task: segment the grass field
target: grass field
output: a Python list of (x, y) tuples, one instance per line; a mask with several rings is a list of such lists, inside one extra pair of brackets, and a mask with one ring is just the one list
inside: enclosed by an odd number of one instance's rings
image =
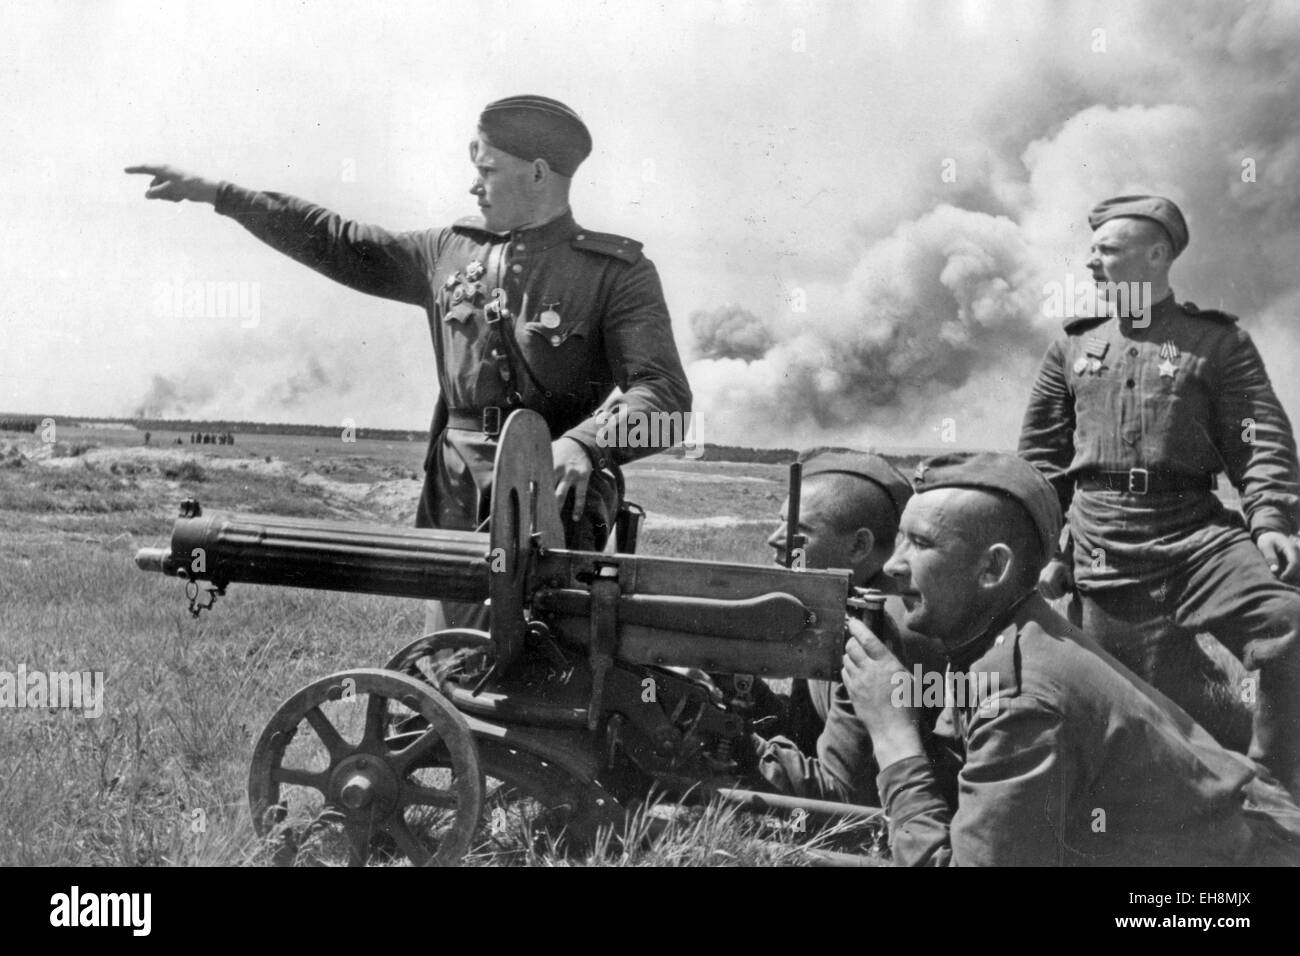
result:
[[(352, 667), (376, 667), (421, 632), (424, 607), (418, 602), (361, 595), (238, 586), (212, 611), (195, 620), (185, 610), (182, 583), (135, 569), (136, 548), (166, 543), (179, 501), (193, 495), (209, 508), (409, 525), (414, 515), (424, 448), (412, 442), (334, 442), (308, 437), (241, 436), (235, 446), (177, 444), (175, 434), (153, 432), (149, 448), (134, 429), (59, 427), (56, 444), (18, 433), (0, 433), (0, 670), (103, 671), (103, 716), (91, 719), (69, 710), (5, 708), (0, 717), (0, 865), (231, 865), (267, 863), (268, 853), (254, 835), (245, 799), (249, 757), (257, 736), (276, 707), (298, 688), (326, 674)], [(784, 494), (784, 468), (771, 466), (665, 460), (634, 465), (628, 472), (629, 495), (650, 512), (639, 549), (646, 553), (767, 563), (764, 541)], [(769, 821), (714, 808), (654, 831), (642, 814), (623, 836), (578, 858), (540, 851), (528, 837), (526, 820), (485, 836), (471, 863), (709, 864), (806, 862), (798, 840)]]

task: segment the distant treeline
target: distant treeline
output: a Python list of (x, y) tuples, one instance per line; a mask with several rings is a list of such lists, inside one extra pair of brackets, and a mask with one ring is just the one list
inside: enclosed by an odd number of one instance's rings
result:
[(31, 417), (0, 417), (0, 430), (7, 431), (29, 432), (34, 433), (40, 426), (41, 418)]
[[(62, 416), (0, 415), (0, 430), (35, 432), (44, 418), (49, 417), (62, 424), (130, 424), (142, 431), (172, 431), (185, 433), (224, 432), (246, 435), (279, 435), (336, 438), (342, 433), (342, 426), (214, 420), (188, 420), (99, 418), (79, 416)], [(787, 464), (795, 460), (797, 452), (787, 448), (761, 449), (705, 443), (703, 460), (766, 464)], [(354, 436), (359, 439), (418, 442), (426, 442), (428, 435), (426, 430), (357, 428)], [(882, 455), (907, 475), (922, 455), (906, 455), (887, 454)], [(675, 458), (684, 458), (684, 449), (680, 446), (662, 453)]]
[[(726, 461), (740, 463), (782, 464), (794, 461), (797, 453), (789, 449), (760, 449), (714, 444), (705, 442), (704, 453), (700, 458), (707, 461)], [(685, 450), (681, 445), (662, 453), (668, 456), (682, 459), (685, 455)]]
[[(246, 435), (276, 435), (338, 438), (344, 430), (342, 425), (335, 426), (283, 423), (270, 423), (224, 420), (200, 420), (118, 419), (78, 417), (76, 420), (89, 424), (126, 422), (141, 430), (220, 433), (227, 432)], [(353, 434), (358, 439), (425, 442), (429, 436), (427, 431), (356, 427)]]

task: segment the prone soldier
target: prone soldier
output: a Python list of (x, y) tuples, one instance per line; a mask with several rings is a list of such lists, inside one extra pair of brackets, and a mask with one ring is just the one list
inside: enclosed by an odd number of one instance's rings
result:
[[(1074, 554), (1057, 554), (1043, 572), (1042, 588), (1049, 598), (1077, 589), (1070, 616), (1112, 653), (1214, 730), (1220, 722), (1195, 642), (1197, 631), (1209, 632), (1259, 675), (1256, 711), (1249, 754), (1268, 767), (1292, 793), (1300, 793), (1300, 593), (1289, 584), (1300, 579), (1300, 553), (1292, 539), (1300, 498), (1300, 473), (1292, 431), (1251, 338), (1229, 314), (1177, 302), (1169, 285), (1170, 265), (1189, 243), (1186, 221), (1174, 202), (1158, 196), (1121, 196), (1101, 202), (1088, 216), (1094, 235), (1088, 267), (1105, 288), (1149, 287), (1149, 305), (1133, 314), (1071, 319), (1042, 362), (1025, 416), (1018, 450), (1052, 482), (1069, 517)], [(1243, 516), (1226, 509), (1213, 492), (1221, 470), (1240, 492)], [(1238, 689), (1241, 698), (1256, 696), (1250, 683)]]
[[(886, 592), (885, 613), (888, 619), (900, 620), (904, 610), (893, 580), (881, 570), (892, 551), (902, 512), (913, 492), (909, 483), (888, 461), (878, 455), (845, 451), (820, 451), (801, 457), (803, 479), (797, 533), (803, 537), (802, 554), (797, 556), (804, 567), (848, 569), (854, 586)], [(781, 794), (871, 805), (878, 803), (873, 773), (846, 771), (848, 767), (859, 768), (871, 745), (865, 728), (855, 715), (842, 681), (796, 681), (790, 695), (790, 714), (783, 729), (790, 735), (756, 743), (757, 769), (768, 786)], [(919, 667), (926, 673), (944, 672), (941, 644), (901, 627), (894, 636), (899, 656), (908, 667)], [(781, 521), (768, 540), (777, 564), (785, 565), (791, 537), (788, 521), (792, 506), (788, 499), (782, 504)], [(942, 711), (940, 706), (923, 709), (923, 726), (940, 766), (951, 767), (951, 759), (945, 759), (947, 739), (928, 737)], [(817, 753), (815, 758), (805, 756), (805, 750)]]
[(855, 619), (842, 673), (852, 705), (869, 733), (874, 751), (849, 773), (874, 772), (889, 822), (894, 862), (904, 865), (1295, 865), (1300, 862), (1300, 808), (1256, 763), (1219, 745), (1179, 707), (1106, 653), (1091, 637), (1054, 612), (1036, 588), (1040, 572), (1056, 545), (1063, 521), (1056, 492), (1030, 464), (1010, 454), (945, 455), (918, 466), (915, 493), (904, 510), (897, 547), (885, 567), (909, 605), (901, 624), (942, 642), (955, 684), (968, 689), (949, 710), (965, 751), (955, 810), (948, 805), (922, 741), (911, 674), (883, 642)]
[[(487, 516), (496, 439), (509, 411), (527, 407), (541, 413), (550, 427), (557, 493), (573, 545), (599, 548), (612, 525), (618, 466), (660, 449), (653, 446), (629, 449), (608, 438), (609, 418), (595, 413), (616, 386), (622, 393), (617, 402), (623, 416), (689, 412), (691, 399), (656, 269), (633, 239), (587, 230), (575, 221), (569, 199), (572, 176), (593, 147), (589, 130), (576, 113), (562, 103), (542, 96), (516, 96), (494, 102), (483, 109), (469, 152), (476, 174), (470, 189), (481, 211), (446, 228), (397, 233), (351, 221), (294, 197), (205, 179), (165, 166), (132, 166), (126, 172), (153, 175), (147, 198), (207, 202), (277, 250), (353, 289), (422, 307), (430, 324), (440, 389), (433, 420), (416, 526), (463, 530), (477, 528)], [(433, 601), (425, 627), (430, 632), (449, 626), (485, 627), (486, 608)]]

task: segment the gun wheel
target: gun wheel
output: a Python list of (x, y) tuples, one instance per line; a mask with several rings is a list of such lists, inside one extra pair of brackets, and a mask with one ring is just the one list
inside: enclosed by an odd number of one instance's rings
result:
[[(618, 799), (594, 782), (583, 782), (557, 764), (506, 739), (475, 733), (487, 786), (485, 815), (489, 839), (499, 836), (511, 820), (525, 817), (552, 832), (560, 832), (567, 843), (579, 849), (593, 845), (602, 826), (617, 826), (624, 820), (624, 809)], [(470, 688), (489, 670), (494, 660), (491, 635), (475, 629), (448, 629), (416, 639), (393, 655), (384, 667), (424, 681), (451, 697), (455, 688)], [(390, 721), (391, 741), (398, 744), (411, 738), (423, 728), (418, 717)]]
[[(390, 670), (362, 669), (330, 675), (303, 688), (279, 708), (264, 730), (254, 751), (249, 778), (249, 803), (256, 832), (278, 843), (277, 862), (364, 865), (371, 861), (395, 862), (403, 856), (416, 866), (457, 865), (469, 849), (482, 813), (484, 782), (477, 746), (463, 716), (426, 682)], [(394, 719), (420, 726), (416, 733), (393, 737), (391, 730)]]
[(486, 674), (495, 661), (494, 646), (489, 634), (481, 630), (456, 628), (443, 630), (420, 638), (403, 647), (386, 662), (383, 669), (396, 671), (443, 689), (445, 681), (452, 680), (459, 682), (474, 681)]

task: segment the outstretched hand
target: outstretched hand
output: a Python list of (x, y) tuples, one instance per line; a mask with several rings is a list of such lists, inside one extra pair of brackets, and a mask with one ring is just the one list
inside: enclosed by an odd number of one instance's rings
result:
[(145, 165), (126, 166), (125, 172), (129, 174), (141, 174), (153, 176), (144, 198), (165, 200), (173, 202), (188, 200), (196, 202), (215, 203), (217, 193), (218, 183), (167, 165)]

